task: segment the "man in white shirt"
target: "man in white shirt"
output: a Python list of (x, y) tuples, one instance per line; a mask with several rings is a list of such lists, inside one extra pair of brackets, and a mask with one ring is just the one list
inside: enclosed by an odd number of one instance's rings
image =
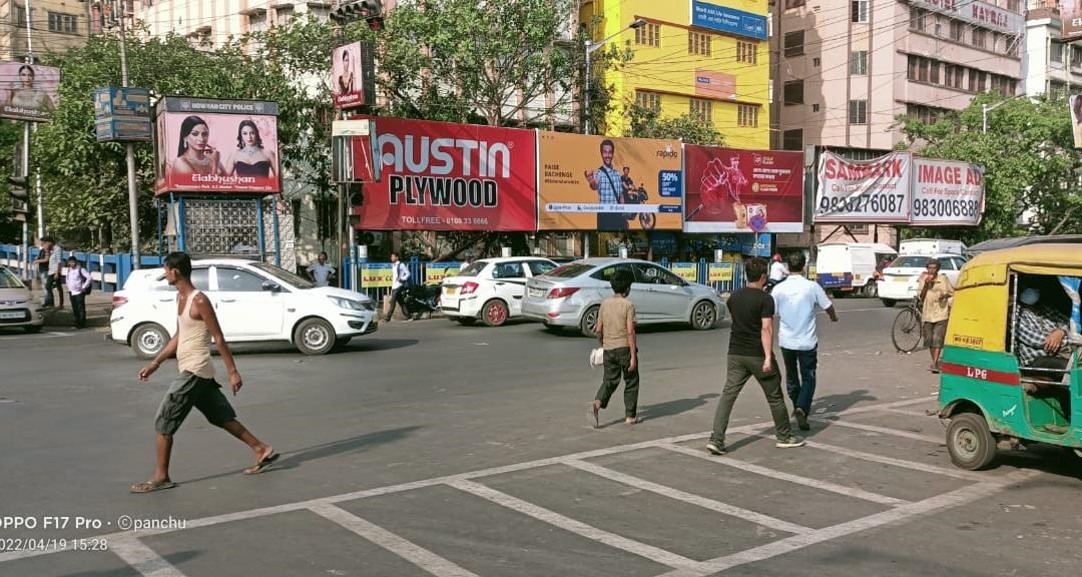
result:
[(336, 269), (327, 264), (327, 252), (321, 252), (318, 257), (318, 262), (313, 264), (308, 267), (307, 272), (310, 277), (317, 287), (324, 287), (329, 286), (329, 278), (336, 273)]
[(817, 359), (816, 306), (825, 310), (833, 323), (838, 319), (832, 303), (820, 285), (803, 276), (807, 258), (800, 252), (788, 255), (788, 276), (786, 281), (777, 285), (771, 293), (775, 300), (777, 313), (780, 318), (779, 340), (785, 365), (788, 394), (794, 406), (793, 414), (801, 430), (810, 430), (807, 418), (810, 413), (816, 385)]
[(404, 316), (406, 317), (407, 322), (413, 320), (405, 301), (403, 291), (408, 285), (410, 277), (410, 272), (408, 267), (405, 263), (401, 262), (397, 253), (392, 252), (390, 258), (392, 265), (392, 288), (390, 308), (385, 319), (386, 322), (390, 322), (395, 312), (396, 305), (401, 304)]
[(774, 285), (786, 279), (789, 274), (788, 270), (783, 262), (780, 254), (775, 254), (770, 268), (769, 279)]

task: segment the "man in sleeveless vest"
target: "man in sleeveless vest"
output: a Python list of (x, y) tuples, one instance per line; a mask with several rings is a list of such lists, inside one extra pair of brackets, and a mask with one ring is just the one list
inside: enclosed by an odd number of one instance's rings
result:
[(278, 455), (271, 446), (260, 441), (236, 419), (236, 414), (215, 380), (210, 348), (212, 336), (228, 370), (230, 387), (235, 396), (243, 384), (230, 350), (224, 338), (212, 304), (208, 298), (193, 286), (191, 279), (192, 263), (189, 256), (181, 251), (168, 254), (164, 264), (166, 280), (178, 290), (178, 324), (176, 333), (159, 355), (139, 372), (139, 379), (144, 382), (160, 367), (161, 363), (175, 354), (180, 374), (170, 387), (159, 408), (155, 423), (157, 459), (154, 475), (149, 481), (132, 485), (131, 492), (143, 493), (176, 487), (169, 477), (169, 467), (174, 435), (193, 407), (199, 410), (211, 424), (222, 428), (249, 446), (255, 454), (255, 465), (244, 470), (245, 475), (261, 473), (278, 459)]

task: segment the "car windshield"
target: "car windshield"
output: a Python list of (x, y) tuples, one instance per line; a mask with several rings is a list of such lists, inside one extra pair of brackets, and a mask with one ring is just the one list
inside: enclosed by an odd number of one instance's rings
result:
[(9, 270), (6, 268), (0, 268), (0, 289), (17, 289), (26, 288), (24, 284)]
[(578, 263), (572, 263), (554, 269), (542, 276), (546, 276), (560, 278), (572, 278), (577, 277), (593, 269), (595, 266)]
[(488, 263), (483, 261), (478, 261), (473, 263), (472, 263), (459, 271), (456, 276), (465, 277), (476, 277), (481, 273)]
[(927, 264), (929, 257), (925, 256), (904, 256), (897, 259), (889, 265), (892, 268), (924, 268)]
[(310, 281), (277, 266), (265, 263), (258, 263), (253, 263), (250, 265), (299, 289), (307, 289), (314, 288), (315, 284)]

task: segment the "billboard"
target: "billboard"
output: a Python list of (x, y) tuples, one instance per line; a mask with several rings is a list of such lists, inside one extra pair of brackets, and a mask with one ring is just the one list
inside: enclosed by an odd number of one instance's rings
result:
[(1082, 0), (1060, 0), (1059, 8), (1061, 24), (1061, 36), (1064, 41), (1075, 40), (1082, 37)]
[(176, 192), (191, 193), (277, 193), (281, 191), (277, 133), (277, 104), (272, 102), (201, 99), (182, 97), (164, 97), (156, 107), (156, 193)]
[(0, 62), (0, 118), (38, 122), (48, 121), (58, 106), (59, 100), (58, 93), (60, 69), (16, 62)]
[(763, 40), (768, 39), (767, 20), (765, 15), (755, 14), (698, 0), (693, 0), (691, 8), (691, 25), (733, 35), (742, 36)]
[(360, 42), (356, 42), (347, 45), (336, 47), (332, 55), (332, 90), (335, 106), (341, 109), (345, 109), (374, 104), (374, 70), (371, 52), (367, 45)]
[(373, 156), (383, 164), (380, 182), (365, 182), (363, 204), (352, 211), (360, 217), (357, 228), (369, 230), (491, 231), (535, 231), (537, 206), (536, 193), (536, 131), (486, 126), (378, 117), (375, 121), (377, 152), (373, 155), (369, 137), (355, 137), (353, 150), (355, 167), (364, 167)]
[(1072, 123), (1072, 129), (1074, 148), (1082, 148), (1082, 95), (1071, 95), (1069, 101)]
[(540, 149), (539, 230), (587, 230), (610, 231), (637, 230), (679, 230), (681, 226), (682, 183), (681, 162), (681, 144), (677, 141), (621, 138), (552, 132), (542, 132), (539, 139)]
[(864, 161), (850, 160), (824, 150), (819, 159), (817, 192), (814, 219), (816, 223), (908, 223), (910, 216), (910, 199), (912, 164), (912, 154), (904, 152), (894, 152), (875, 159)]
[(718, 99), (732, 99), (736, 97), (735, 76), (731, 74), (705, 69), (696, 69), (694, 74), (695, 78), (694, 86), (696, 96), (701, 96)]
[(984, 175), (982, 167), (959, 161), (921, 158), (914, 158), (911, 224), (915, 226), (977, 226), (980, 222), (984, 207)]
[(694, 233), (771, 232), (803, 232), (803, 152), (789, 152), (745, 150), (692, 145), (686, 145), (685, 150), (686, 199), (684, 205), (684, 231)]
[(95, 133), (98, 141), (152, 141), (152, 129), (149, 91), (145, 88), (123, 87), (96, 88), (94, 97), (95, 117)]
[(909, 0), (909, 3), (913, 6), (944, 14), (967, 22), (972, 25), (979, 26), (1007, 34), (1021, 35), (1025, 28), (1025, 15), (1021, 13), (1002, 7), (996, 6), (994, 2), (977, 0)]

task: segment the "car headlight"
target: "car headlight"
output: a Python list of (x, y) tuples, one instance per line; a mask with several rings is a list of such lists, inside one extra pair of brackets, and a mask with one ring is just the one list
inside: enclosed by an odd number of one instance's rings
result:
[(374, 310), (370, 302), (368, 303), (344, 298), (334, 297), (328, 297), (337, 307), (349, 310), (361, 311), (364, 310)]

